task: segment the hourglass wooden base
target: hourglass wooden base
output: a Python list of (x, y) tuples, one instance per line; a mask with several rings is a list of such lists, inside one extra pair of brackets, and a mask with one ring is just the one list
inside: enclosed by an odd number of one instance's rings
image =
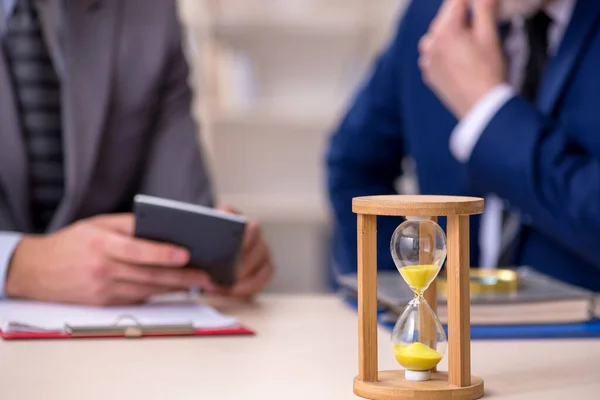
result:
[(439, 372), (433, 373), (431, 381), (419, 382), (415, 382), (409, 381), (404, 378), (404, 371), (396, 371), (379, 371), (377, 382), (365, 382), (356, 377), (354, 381), (354, 393), (361, 397), (374, 400), (444, 400), (448, 399), (457, 400), (474, 400), (483, 397), (484, 391), (483, 379), (472, 376), (470, 386), (459, 387), (449, 384), (448, 379), (448, 374), (444, 372)]
[[(479, 198), (444, 196), (374, 196), (353, 199), (353, 212), (357, 214), (358, 266), (358, 314), (359, 336), (358, 348), (359, 362), (359, 373), (354, 382), (354, 394), (372, 400), (419, 399), (437, 400), (476, 399), (483, 397), (483, 382), (481, 378), (471, 376), (470, 353), (469, 234), (469, 215), (484, 213), (484, 200)], [(440, 216), (447, 216), (447, 262), (448, 352), (448, 373), (434, 372), (431, 380), (423, 382), (406, 381), (403, 371), (378, 371), (377, 316), (377, 216), (429, 217), (433, 219)], [(430, 305), (435, 308), (435, 285), (424, 294)]]

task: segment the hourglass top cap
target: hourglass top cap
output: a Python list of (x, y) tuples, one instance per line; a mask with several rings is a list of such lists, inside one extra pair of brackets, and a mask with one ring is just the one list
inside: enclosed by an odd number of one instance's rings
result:
[(445, 196), (419, 195), (387, 195), (383, 196), (379, 196), (357, 197), (353, 199), (353, 212), (357, 214), (391, 216), (419, 216), (434, 217), (441, 216), (481, 214), (484, 210), (484, 199), (475, 197)]

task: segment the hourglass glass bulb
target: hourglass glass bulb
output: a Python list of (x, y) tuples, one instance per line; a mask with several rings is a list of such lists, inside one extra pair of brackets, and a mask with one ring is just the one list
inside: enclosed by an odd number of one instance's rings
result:
[(392, 332), (392, 347), (394, 355), (399, 364), (405, 368), (405, 376), (407, 380), (419, 381), (430, 380), (431, 372), (443, 358), (447, 345), (447, 338), (442, 325), (432, 309), (425, 300), (421, 301), (417, 298), (408, 305), (398, 320)]
[(446, 258), (446, 237), (440, 226), (435, 222), (425, 217), (409, 217), (395, 231), (392, 237), (390, 245), (391, 253), (396, 266), (403, 278), (415, 294), (415, 298), (411, 301), (399, 318), (392, 333), (392, 342), (394, 355), (399, 364), (405, 368), (405, 376), (406, 380), (421, 381), (431, 379), (431, 371), (442, 359), (446, 349), (447, 339), (441, 323), (430, 306), (423, 297), (424, 293), (438, 274)]
[(407, 217), (406, 221), (401, 224), (394, 232), (390, 243), (390, 248), (393, 260), (400, 273), (412, 290), (419, 294), (423, 293), (428, 287), (438, 274), (446, 258), (446, 237), (440, 226), (435, 222), (425, 217)]

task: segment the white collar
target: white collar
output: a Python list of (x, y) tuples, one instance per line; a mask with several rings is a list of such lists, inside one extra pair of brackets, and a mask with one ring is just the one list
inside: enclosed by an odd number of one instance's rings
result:
[[(551, 0), (543, 9), (551, 20), (553, 24), (566, 28), (570, 22), (576, 4), (578, 0)], [(526, 19), (522, 16), (517, 16), (512, 19), (511, 24), (516, 27), (522, 28)]]
[(555, 24), (558, 24), (566, 27), (569, 23), (571, 19), (577, 0), (554, 0), (548, 3), (544, 8), (545, 11)]

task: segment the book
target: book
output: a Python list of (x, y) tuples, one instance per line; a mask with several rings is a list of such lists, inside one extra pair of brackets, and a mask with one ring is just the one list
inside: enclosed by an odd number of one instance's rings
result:
[[(476, 325), (514, 325), (580, 323), (590, 321), (599, 317), (597, 301), (593, 292), (558, 281), (529, 267), (520, 267), (516, 269), (519, 277), (519, 286), (516, 292), (485, 293), (471, 296), (471, 324)], [(397, 271), (383, 271), (378, 273), (378, 301), (381, 308), (385, 310), (384, 319), (389, 320), (397, 318), (414, 295)], [(336, 278), (344, 295), (355, 297), (357, 292), (357, 274), (345, 274)], [(443, 324), (447, 324), (447, 305), (443, 293), (438, 293), (437, 314)]]

